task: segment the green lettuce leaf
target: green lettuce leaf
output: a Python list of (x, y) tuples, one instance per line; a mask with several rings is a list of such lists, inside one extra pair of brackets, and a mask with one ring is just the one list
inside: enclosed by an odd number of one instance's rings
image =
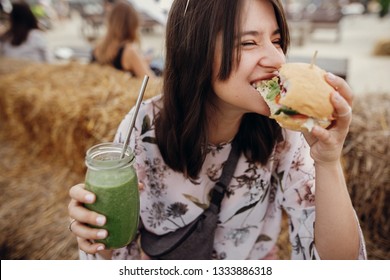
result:
[(260, 88), (262, 92), (266, 91), (267, 92), (266, 99), (270, 101), (274, 101), (276, 97), (280, 92), (279, 80), (278, 77), (275, 77), (270, 80), (264, 81), (260, 84)]

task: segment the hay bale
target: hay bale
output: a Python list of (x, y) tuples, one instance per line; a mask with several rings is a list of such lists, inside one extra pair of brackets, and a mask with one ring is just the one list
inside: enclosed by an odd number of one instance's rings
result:
[(0, 215), (1, 219), (0, 226), (0, 259), (77, 259), (78, 255), (76, 238), (67, 230), (69, 219), (67, 212), (67, 205), (69, 201), (68, 191), (70, 186), (81, 181), (83, 179), (60, 161), (45, 161), (31, 155), (28, 146), (24, 149), (20, 149), (14, 145), (12, 139), (8, 139), (7, 131), (0, 129), (0, 140), (2, 144), (0, 151), (0, 185), (2, 193), (0, 197)]
[[(74, 62), (66, 65), (51, 65), (45, 64), (28, 66), (17, 72), (0, 77), (0, 116), (5, 122), (13, 136), (22, 145), (29, 143), (34, 143), (34, 153), (38, 156), (49, 156), (53, 153), (67, 159), (68, 164), (80, 172), (84, 171), (83, 160), (86, 149), (99, 142), (111, 141), (120, 122), (124, 116), (135, 103), (143, 79), (130, 78), (128, 74), (116, 70), (111, 67), (94, 64), (82, 64)], [(145, 99), (160, 93), (160, 80), (150, 80), (145, 93)]]
[(388, 204), (390, 200), (390, 94), (361, 95), (355, 99), (353, 110), (353, 118), (349, 134), (347, 138), (343, 152), (345, 163), (345, 170), (352, 201), (359, 216), (367, 241), (367, 245), (369, 256), (376, 259), (390, 259), (390, 240), (388, 235), (390, 231), (390, 209)]
[[(0, 259), (77, 259), (78, 255), (76, 239), (67, 229), (69, 221), (67, 210), (69, 187), (84, 180), (84, 157), (86, 149), (97, 143), (112, 140), (120, 121), (136, 101), (142, 81), (109, 67), (72, 63), (65, 65), (28, 65), (17, 71), (0, 77), (0, 141), (2, 145), (0, 152), (0, 185), (2, 190), (0, 216), (2, 220), (0, 226)], [(145, 99), (160, 93), (160, 81), (150, 79), (145, 94)]]
[(23, 59), (19, 59), (11, 58), (0, 56), (0, 76), (3, 75), (17, 72), (26, 67), (29, 66), (34, 65), (39, 63), (31, 60)]

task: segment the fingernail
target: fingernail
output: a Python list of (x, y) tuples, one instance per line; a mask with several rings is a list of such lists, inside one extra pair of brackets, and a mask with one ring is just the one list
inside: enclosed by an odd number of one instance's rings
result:
[(105, 230), (99, 230), (97, 233), (97, 237), (101, 239), (103, 239), (107, 237), (107, 231)]
[(92, 203), (94, 199), (94, 195), (92, 194), (88, 194), (85, 196), (85, 200), (90, 203)]
[(336, 77), (333, 73), (329, 72), (327, 74), (328, 79), (332, 81), (335, 80)]
[(104, 246), (102, 245), (97, 247), (97, 251), (101, 251), (104, 250)]
[(97, 225), (101, 226), (105, 224), (105, 217), (103, 216), (98, 216), (96, 219), (96, 221)]

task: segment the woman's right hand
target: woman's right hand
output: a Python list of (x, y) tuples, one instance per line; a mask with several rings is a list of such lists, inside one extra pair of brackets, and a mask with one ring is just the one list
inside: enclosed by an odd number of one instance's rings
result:
[(68, 206), (68, 212), (70, 217), (73, 221), (69, 228), (74, 235), (76, 235), (79, 248), (88, 254), (103, 253), (104, 256), (106, 252), (102, 252), (105, 248), (103, 243), (95, 243), (94, 240), (107, 238), (108, 232), (104, 229), (93, 228), (87, 225), (103, 226), (106, 222), (106, 217), (98, 213), (91, 211), (84, 207), (84, 203), (95, 203), (96, 195), (86, 190), (84, 184), (79, 184), (72, 187), (69, 192), (71, 200)]

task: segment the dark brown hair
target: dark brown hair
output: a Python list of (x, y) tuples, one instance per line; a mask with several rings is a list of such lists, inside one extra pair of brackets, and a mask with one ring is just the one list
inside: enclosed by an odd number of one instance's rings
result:
[(39, 29), (38, 22), (37, 18), (35, 17), (27, 3), (22, 2), (20, 3), (13, 3), (12, 10), (10, 14), (10, 27), (8, 31), (4, 34), (3, 38), (8, 41), (14, 46), (18, 46), (25, 42), (27, 39), (29, 32), (34, 29)]
[[(191, 0), (185, 13), (187, 0), (175, 0), (172, 5), (168, 20), (166, 34), (166, 61), (164, 69), (163, 102), (163, 108), (156, 120), (156, 132), (157, 144), (166, 163), (175, 171), (182, 172), (189, 178), (196, 179), (202, 167), (206, 154), (206, 148), (208, 143), (206, 107), (213, 93), (211, 77), (217, 34), (222, 33), (222, 61), (218, 79), (225, 80), (230, 76), (233, 69), (234, 61), (237, 50), (234, 39), (238, 37), (241, 10), (243, 5), (243, 0)], [(254, 113), (248, 113), (243, 116), (239, 130), (235, 138), (240, 149), (250, 161), (266, 163), (276, 143), (281, 137), (281, 129), (275, 122), (264, 116)], [(281, 32), (282, 48), (286, 54), (289, 43), (289, 35), (286, 20), (281, 3), (277, 0), (272, 0), (278, 24)]]

